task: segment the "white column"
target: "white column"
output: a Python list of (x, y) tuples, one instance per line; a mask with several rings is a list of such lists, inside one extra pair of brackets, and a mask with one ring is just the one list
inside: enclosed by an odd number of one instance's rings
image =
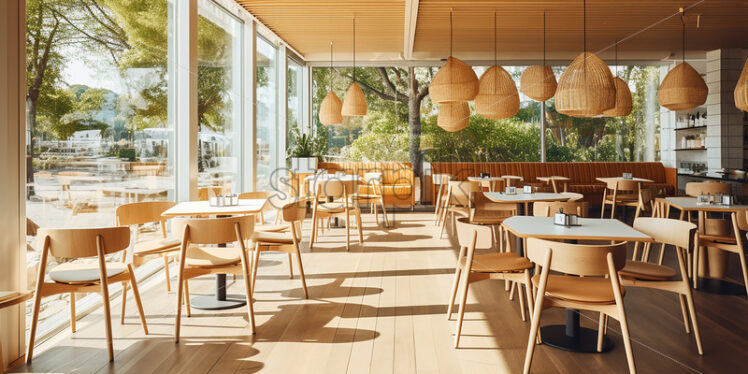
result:
[(243, 30), (243, 78), (243, 104), (244, 114), (242, 128), (242, 137), (243, 142), (241, 160), (242, 158), (241, 166), (243, 170), (243, 191), (254, 191), (255, 185), (255, 146), (255, 46), (256, 42), (255, 23), (252, 19), (245, 19)]
[(250, 67), (247, 80), (249, 85), (248, 92), (252, 92), (249, 96), (250, 100), (248, 107), (252, 109), (249, 115), (250, 123), (248, 134), (247, 142), (245, 146), (249, 152), (249, 157), (244, 160), (249, 162), (250, 172), (248, 173), (249, 181), (246, 186), (250, 187), (252, 192), (256, 190), (257, 160), (257, 102), (256, 98), (257, 94), (256, 74), (257, 68), (257, 22), (252, 22), (248, 31), (249, 33), (248, 39), (251, 39), (251, 48), (247, 52), (248, 56), (251, 56)]
[[(4, 179), (0, 186), (0, 226), (3, 230), (0, 241), (0, 290), (19, 290), (26, 289), (25, 254), (25, 176), (26, 172), (25, 157), (26, 134), (25, 117), (25, 22), (25, 1), (0, 1), (0, 49), (3, 53), (0, 63), (0, 178)], [(23, 355), (25, 347), (25, 303), (0, 311), (0, 339), (3, 345), (3, 358), (6, 365)]]
[(197, 199), (197, 179), (198, 175), (197, 154), (198, 129), (197, 106), (197, 31), (198, 11), (197, 0), (182, 0), (174, 2), (173, 35), (175, 63), (170, 62), (170, 68), (174, 68), (174, 89), (169, 93), (174, 95), (174, 106), (173, 110), (175, 122), (176, 157), (175, 162), (176, 192), (177, 201), (185, 201)]
[(307, 131), (313, 126), (312, 103), (312, 67), (308, 65), (302, 67), (302, 86), (303, 84), (302, 92), (303, 112), (302, 117), (303, 119), (300, 123), (300, 129), (302, 132)]
[[(276, 157), (277, 163), (273, 167), (283, 170), (286, 166), (286, 151), (288, 126), (287, 122), (288, 104), (288, 62), (286, 46), (280, 45), (278, 49), (278, 60), (277, 64), (278, 72), (278, 78), (277, 91), (278, 103), (277, 108), (278, 112), (277, 119), (278, 117), (277, 142), (278, 144)], [(277, 174), (278, 178), (286, 175)]]
[(706, 141), (708, 168), (713, 171), (721, 168), (742, 169), (744, 165), (744, 147), (743, 143), (744, 113), (735, 107), (733, 92), (746, 57), (745, 51), (738, 49), (721, 49), (707, 52), (707, 65), (706, 82), (709, 89), (707, 100), (707, 137)]

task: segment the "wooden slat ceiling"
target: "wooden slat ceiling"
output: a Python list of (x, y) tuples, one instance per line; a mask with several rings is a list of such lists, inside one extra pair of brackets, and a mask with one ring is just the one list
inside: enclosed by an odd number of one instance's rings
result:
[[(351, 20), (355, 14), (357, 22), (357, 59), (373, 61), (401, 61), (408, 54), (412, 60), (439, 60), (449, 54), (449, 11), (453, 11), (453, 55), (464, 60), (493, 60), (493, 12), (498, 13), (499, 56), (501, 60), (534, 60), (542, 58), (542, 12), (546, 11), (547, 37), (547, 59), (552, 60), (568, 60), (580, 53), (583, 45), (582, 28), (583, 23), (582, 0), (469, 0), (465, 1), (443, 0), (418, 0), (418, 10), (412, 54), (403, 52), (407, 12), (406, 7), (412, 0), (347, 1), (325, 0), (292, 1), (278, 0), (235, 0), (299, 52), (308, 61), (325, 61), (329, 59), (329, 41), (335, 41), (335, 59), (350, 61), (351, 57)], [(689, 58), (703, 58), (705, 51), (720, 48), (748, 48), (748, 0), (587, 0), (587, 50), (599, 51), (602, 58), (613, 58), (612, 45), (616, 39), (626, 39), (619, 46), (619, 57), (623, 60), (659, 60), (681, 56), (681, 22), (677, 12), (679, 7), (687, 7), (687, 48)]]

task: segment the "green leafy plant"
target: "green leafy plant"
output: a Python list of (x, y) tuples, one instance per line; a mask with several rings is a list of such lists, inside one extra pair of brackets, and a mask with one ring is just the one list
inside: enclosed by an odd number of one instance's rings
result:
[(313, 134), (300, 133), (298, 128), (293, 128), (290, 133), (290, 144), (287, 151), (287, 158), (309, 158), (313, 157), (319, 159), (321, 159), (323, 153), (326, 145), (326, 140), (320, 136)]

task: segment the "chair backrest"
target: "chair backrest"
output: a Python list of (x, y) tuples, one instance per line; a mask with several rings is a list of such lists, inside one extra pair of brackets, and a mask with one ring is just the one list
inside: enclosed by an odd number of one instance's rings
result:
[(367, 172), (366, 174), (365, 172), (363, 177), (365, 182), (370, 183), (371, 183), (375, 180), (377, 180), (381, 182), (383, 178), (383, 174), (380, 172)]
[(211, 186), (209, 187), (202, 187), (198, 188), (197, 193), (197, 200), (200, 201), (205, 201), (209, 200), (211, 193), (217, 195), (223, 192), (224, 188), (224, 186)]
[(618, 191), (632, 191), (639, 194), (640, 188), (640, 182), (633, 180), (618, 179), (613, 181), (614, 182), (612, 189), (610, 183), (608, 184), (608, 188)]
[(433, 174), (432, 177), (432, 183), (435, 184), (448, 184), (451, 179), (451, 175), (447, 174)]
[(316, 195), (319, 199), (321, 197), (342, 198), (351, 194), (355, 190), (353, 189), (355, 182), (353, 181), (345, 181), (335, 178), (330, 178), (328, 179), (321, 179), (316, 182)]
[(521, 176), (511, 175), (502, 175), (502, 179), (504, 179), (506, 187), (507, 186), (517, 186), (519, 182), (525, 181), (523, 180), (525, 179)]
[(733, 213), (735, 220), (735, 224), (737, 227), (736, 236), (739, 236), (741, 240), (745, 237), (740, 235), (737, 231), (748, 231), (748, 211), (738, 211)]
[(472, 207), (474, 205), (471, 199), (473, 192), (479, 191), (479, 186), (478, 182), (466, 181), (449, 181), (450, 200), (450, 204), (456, 206)]
[[(220, 244), (233, 242), (249, 238), (253, 232), (255, 218), (251, 215), (244, 215), (225, 218), (174, 218), (172, 221), (172, 232), (180, 239), (184, 238), (184, 233), (188, 226), (189, 230), (186, 238), (189, 243), (200, 244)], [(238, 224), (241, 238), (238, 238), (234, 227)]]
[(306, 211), (307, 207), (306, 204), (306, 200), (302, 200), (298, 201), (292, 202), (286, 204), (281, 208), (282, 212), (283, 221), (291, 223), (299, 221), (303, 221), (306, 215)]
[(692, 248), (695, 233), (698, 227), (691, 222), (665, 218), (639, 217), (634, 220), (633, 228), (651, 237), (657, 242), (675, 246), (686, 249)]
[(686, 195), (690, 196), (695, 197), (701, 194), (731, 194), (731, 186), (729, 183), (717, 182), (688, 182), (685, 186), (685, 191)]
[(481, 186), (482, 187), (486, 188), (491, 192), (495, 192), (502, 191), (504, 188), (505, 184), (505, 180), (501, 179), (486, 179), (484, 180), (480, 180), (479, 182)]
[(563, 212), (569, 214), (575, 214), (581, 217), (588, 217), (589, 206), (588, 202), (570, 201), (565, 202), (536, 202), (533, 206), (533, 216), (550, 217), (561, 209), (563, 209)]
[(147, 202), (139, 202), (121, 205), (115, 209), (116, 224), (122, 226), (139, 225), (148, 223), (165, 221), (165, 218), (161, 215), (163, 212), (176, 205), (176, 203), (169, 201), (151, 201)]
[(626, 251), (627, 243), (623, 242), (610, 245), (591, 245), (571, 244), (534, 238), (527, 238), (527, 257), (536, 264), (543, 264), (549, 251), (551, 252), (550, 270), (570, 274), (586, 276), (598, 276), (610, 274), (607, 259), (608, 253), (612, 254), (614, 269), (618, 271), (624, 267), (626, 260)]
[(101, 238), (101, 244), (104, 254), (109, 254), (118, 252), (128, 248), (130, 241), (130, 231), (129, 227), (102, 227), (104, 228), (60, 229), (48, 229), (50, 228), (39, 229), (38, 236), (49, 249), (50, 253), (56, 257), (70, 258), (93, 257), (98, 255), (99, 238)]
[(493, 245), (492, 227), (487, 225), (478, 225), (469, 223), (469, 218), (465, 217), (457, 218), (457, 234), (458, 242), (461, 247), (473, 248), (473, 240), (475, 240), (475, 249), (490, 249)]

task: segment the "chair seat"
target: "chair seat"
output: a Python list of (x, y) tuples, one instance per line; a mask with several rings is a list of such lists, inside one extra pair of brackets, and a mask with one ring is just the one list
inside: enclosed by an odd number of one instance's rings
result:
[(256, 224), (254, 227), (254, 232), (278, 232), (288, 230), (289, 227), (288, 224)]
[(240, 251), (239, 247), (206, 247), (190, 246), (187, 251), (187, 257), (185, 264), (192, 267), (214, 267), (237, 264), (241, 262)]
[[(590, 303), (607, 304), (615, 303), (615, 299), (610, 279), (591, 277), (583, 277), (556, 275), (551, 274), (548, 278), (546, 292), (549, 296), (570, 301), (574, 301)], [(540, 274), (536, 274), (532, 279), (532, 283), (537, 287), (540, 279)]]
[[(492, 273), (514, 271), (520, 271), (532, 268), (533, 264), (526, 258), (513, 253), (492, 253), (488, 254), (474, 255), (471, 271), (485, 273)], [(460, 263), (463, 267), (466, 261), (466, 257), (462, 257)]]
[[(317, 210), (320, 212), (332, 213), (341, 212), (345, 212), (345, 203), (343, 202), (334, 202), (330, 203), (322, 203), (317, 205)], [(349, 210), (353, 210), (353, 207), (349, 205)]]
[[(617, 194), (615, 199), (617, 203), (624, 202), (629, 202), (638, 201), (639, 197), (638, 194)], [(607, 196), (606, 194), (606, 202), (612, 202), (613, 198), (612, 194), (608, 194)]]
[(677, 274), (675, 270), (669, 267), (651, 263), (639, 261), (635, 261), (627, 260), (623, 269), (619, 270), (619, 274), (623, 276), (630, 276), (638, 279), (649, 280), (667, 280), (676, 276)]
[(700, 241), (714, 242), (718, 243), (729, 244), (737, 244), (737, 240), (736, 240), (735, 236), (708, 235), (709, 234), (699, 234), (699, 237)]
[(467, 217), (470, 215), (470, 209), (467, 207), (453, 206), (448, 207), (449, 212), (453, 212), (460, 215)]
[(175, 250), (179, 249), (181, 243), (179, 240), (172, 238), (155, 238), (157, 239), (148, 240), (135, 244), (134, 249), (134, 255), (145, 255), (157, 253), (166, 251)]
[[(98, 262), (79, 262), (77, 263), (64, 263), (57, 266), (48, 273), (49, 277), (55, 282), (73, 284), (85, 284), (100, 281), (100, 272)], [(106, 273), (109, 278), (124, 273), (127, 269), (126, 263), (118, 262), (106, 262)]]
[(251, 241), (256, 242), (264, 243), (283, 244), (293, 244), (293, 239), (290, 233), (268, 232), (259, 232), (255, 231), (251, 237)]

